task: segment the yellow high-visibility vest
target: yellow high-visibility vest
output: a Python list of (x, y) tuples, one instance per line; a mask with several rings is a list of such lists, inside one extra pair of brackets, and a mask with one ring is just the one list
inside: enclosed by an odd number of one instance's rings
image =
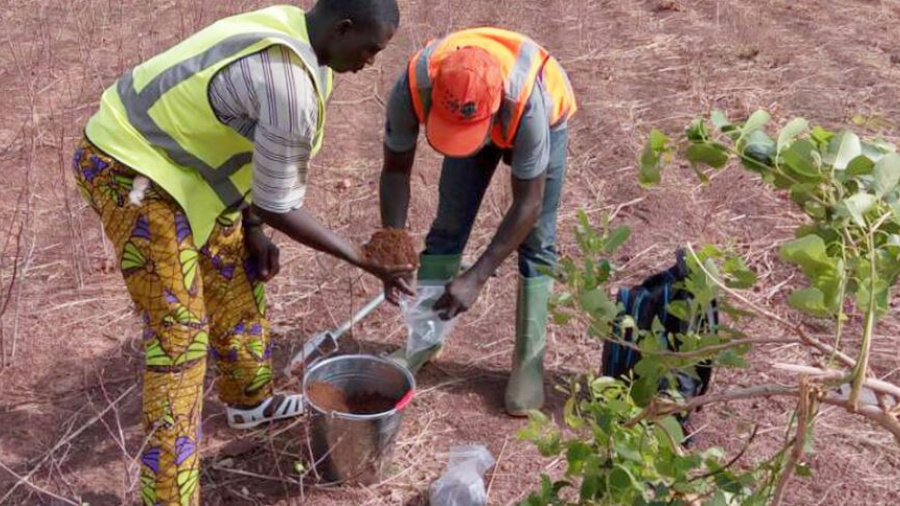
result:
[(276, 6), (223, 19), (200, 31), (184, 41), (129, 71), (102, 95), (99, 111), (89, 119), (86, 129), (87, 138), (104, 152), (155, 182), (178, 202), (185, 211), (197, 245), (205, 244), (217, 219), (224, 211), (235, 209), (249, 197), (251, 187), (253, 142), (220, 121), (210, 106), (208, 92), (211, 81), (218, 72), (233, 61), (275, 45), (287, 47), (299, 57), (312, 77), (318, 98), (318, 122), (312, 156), (321, 148), (325, 119), (325, 104), (332, 91), (333, 75), (330, 69), (320, 66), (309, 41), (305, 13), (297, 7)]

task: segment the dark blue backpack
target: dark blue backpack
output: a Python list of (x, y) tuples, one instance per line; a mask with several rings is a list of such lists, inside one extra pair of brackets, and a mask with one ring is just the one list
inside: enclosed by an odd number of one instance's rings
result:
[[(637, 327), (642, 330), (651, 330), (654, 319), (658, 318), (665, 330), (658, 333), (655, 337), (668, 348), (674, 351), (678, 350), (680, 342), (676, 339), (670, 341), (667, 336), (683, 334), (689, 330), (689, 323), (669, 314), (668, 309), (669, 304), (674, 301), (691, 299), (691, 294), (679, 286), (688, 277), (688, 271), (683, 250), (677, 250), (676, 255), (676, 262), (673, 267), (649, 277), (639, 285), (618, 290), (617, 301), (623, 309), (613, 330), (616, 340), (634, 342), (633, 328), (622, 329), (620, 323), (627, 314), (633, 318)], [(634, 377), (634, 367), (640, 359), (640, 352), (617, 343), (604, 341), (601, 375), (630, 380)], [(677, 373), (677, 390), (686, 398), (705, 394), (711, 381), (712, 367), (707, 361), (696, 366), (696, 376), (681, 372)], [(717, 307), (715, 299), (696, 323), (701, 332), (713, 330), (719, 324)], [(668, 390), (668, 384), (664, 380), (660, 385), (660, 390)]]

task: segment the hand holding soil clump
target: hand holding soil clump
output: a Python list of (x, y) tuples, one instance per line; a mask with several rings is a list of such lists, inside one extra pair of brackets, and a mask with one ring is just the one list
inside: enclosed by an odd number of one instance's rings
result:
[(363, 248), (363, 252), (367, 261), (385, 267), (409, 265), (416, 269), (419, 264), (419, 259), (414, 242), (407, 230), (386, 228), (377, 230)]

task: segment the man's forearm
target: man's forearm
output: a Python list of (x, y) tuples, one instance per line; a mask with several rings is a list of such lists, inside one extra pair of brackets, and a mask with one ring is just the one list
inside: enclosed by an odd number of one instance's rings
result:
[(407, 216), (410, 198), (410, 177), (415, 155), (415, 148), (405, 153), (397, 153), (384, 146), (384, 164), (380, 181), (380, 206), (382, 222), (382, 226), (388, 228), (405, 228), (407, 223)]
[(297, 242), (345, 261), (359, 267), (361, 261), (358, 248), (325, 227), (311, 215), (301, 208), (293, 210), (287, 213), (275, 213), (253, 206), (252, 212), (260, 217), (265, 223), (288, 236)]
[(491, 276), (502, 263), (525, 239), (534, 226), (540, 214), (540, 205), (514, 203), (508, 210), (491, 242), (485, 251), (471, 268), (472, 273), (483, 283)]
[(382, 226), (386, 228), (394, 228), (398, 229), (405, 228), (407, 222), (407, 218), (410, 196), (410, 183), (408, 175), (397, 172), (382, 172), (380, 183), (380, 203)]
[(513, 193), (513, 202), (504, 217), (495, 235), (487, 249), (469, 271), (473, 275), (483, 284), (492, 275), (501, 263), (524, 241), (538, 220), (541, 212), (546, 175), (542, 175), (530, 180), (523, 180), (513, 177), (512, 183)]

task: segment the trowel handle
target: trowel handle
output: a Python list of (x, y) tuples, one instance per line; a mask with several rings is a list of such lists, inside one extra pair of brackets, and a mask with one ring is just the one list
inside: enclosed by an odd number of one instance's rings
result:
[(337, 340), (354, 325), (367, 316), (383, 303), (385, 299), (383, 291), (380, 291), (379, 295), (374, 298), (352, 316), (350, 320), (346, 322), (340, 327), (331, 333), (333, 339)]

